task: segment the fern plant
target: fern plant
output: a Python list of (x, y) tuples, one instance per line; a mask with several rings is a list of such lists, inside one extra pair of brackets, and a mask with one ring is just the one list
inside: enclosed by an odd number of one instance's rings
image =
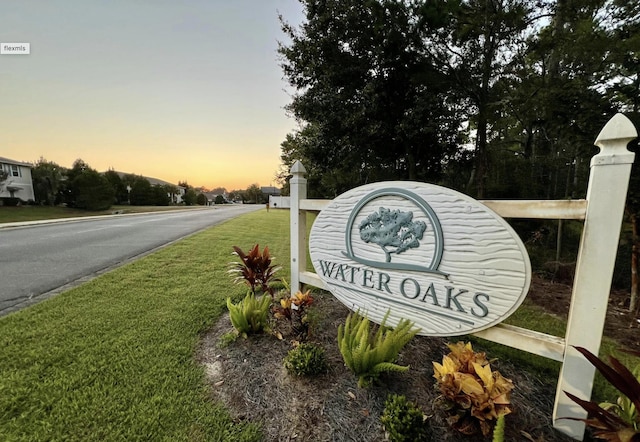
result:
[(389, 312), (385, 316), (376, 333), (372, 335), (370, 329), (370, 323), (368, 319), (357, 312), (348, 316), (343, 328), (341, 324), (338, 329), (338, 342), (340, 351), (347, 366), (358, 378), (358, 387), (367, 387), (384, 372), (402, 372), (408, 370), (409, 366), (401, 366), (395, 363), (401, 350), (420, 330), (413, 328), (414, 323), (406, 319), (401, 320), (394, 330), (385, 325)]
[(248, 292), (245, 298), (237, 304), (233, 304), (230, 298), (227, 298), (227, 305), (230, 315), (231, 321), (234, 327), (240, 335), (246, 338), (249, 333), (258, 333), (268, 328), (268, 317), (271, 300), (270, 296), (264, 295), (260, 297), (256, 297), (252, 292)]
[(504, 442), (505, 434), (505, 413), (498, 416), (493, 432), (492, 442)]

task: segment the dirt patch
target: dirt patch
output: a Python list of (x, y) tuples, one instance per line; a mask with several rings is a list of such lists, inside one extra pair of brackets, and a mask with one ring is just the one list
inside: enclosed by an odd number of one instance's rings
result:
[[(621, 346), (640, 351), (640, 318), (638, 311), (628, 312), (629, 293), (622, 290), (613, 290), (610, 295), (608, 305), (604, 335), (618, 342)], [(568, 315), (571, 298), (572, 285), (549, 281), (534, 275), (527, 299), (550, 313), (566, 319)]]
[[(439, 410), (434, 410), (433, 403), (438, 394), (434, 387), (432, 361), (439, 361), (448, 351), (445, 344), (452, 339), (421, 337), (414, 338), (401, 354), (399, 363), (412, 367), (407, 372), (390, 374), (382, 378), (380, 384), (367, 389), (357, 388), (357, 378), (345, 367), (336, 344), (337, 329), (349, 312), (329, 294), (317, 294), (313, 309), (312, 333), (307, 341), (319, 344), (325, 349), (330, 368), (327, 374), (311, 378), (299, 378), (288, 374), (283, 365), (283, 359), (292, 347), (291, 338), (277, 339), (274, 335), (266, 334), (238, 340), (222, 349), (218, 344), (221, 336), (233, 329), (225, 314), (202, 339), (197, 359), (206, 367), (213, 397), (226, 404), (236, 419), (260, 423), (267, 441), (385, 441), (385, 436), (380, 419), (388, 393), (402, 394), (419, 405), (428, 417), (431, 441), (460, 441), (483, 440), (480, 436), (466, 437), (450, 430)], [(512, 395), (513, 413), (508, 417), (505, 441), (568, 441), (573, 440), (553, 430), (551, 421), (556, 379), (543, 380), (535, 373), (531, 373), (506, 361), (498, 360), (491, 365), (514, 382), (516, 387)], [(530, 299), (555, 314), (567, 315), (571, 287), (534, 278)], [(635, 317), (620, 314), (620, 296), (614, 294), (607, 322), (608, 335), (633, 348), (639, 347), (628, 329), (639, 327)], [(483, 350), (480, 346), (474, 345), (475, 350)]]

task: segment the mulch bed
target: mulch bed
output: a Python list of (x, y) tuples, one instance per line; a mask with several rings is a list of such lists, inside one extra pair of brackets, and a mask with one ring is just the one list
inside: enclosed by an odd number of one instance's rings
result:
[[(357, 379), (345, 366), (336, 344), (337, 328), (345, 319), (349, 311), (328, 293), (314, 294), (316, 301), (311, 308), (312, 314), (311, 333), (307, 341), (319, 344), (325, 349), (330, 368), (326, 374), (311, 378), (302, 378), (290, 375), (282, 364), (295, 339), (282, 321), (273, 327), (284, 335), (281, 340), (272, 334), (253, 335), (246, 339), (240, 338), (224, 348), (219, 347), (220, 337), (232, 330), (228, 315), (224, 315), (202, 338), (197, 358), (206, 368), (213, 398), (225, 404), (236, 419), (260, 423), (266, 441), (385, 441), (385, 435), (380, 420), (387, 395), (395, 393), (404, 395), (419, 406), (427, 416), (431, 441), (470, 441), (491, 440), (480, 436), (464, 436), (450, 429), (439, 409), (434, 409), (433, 402), (439, 395), (434, 386), (432, 361), (441, 361), (443, 355), (448, 353), (447, 338), (416, 337), (405, 348), (398, 363), (412, 367), (407, 372), (384, 375), (379, 384), (366, 389), (357, 387)], [(568, 441), (573, 440), (554, 430), (551, 421), (556, 379), (541, 379), (538, 374), (499, 359), (491, 365), (514, 382), (516, 388), (512, 394), (513, 413), (508, 416), (505, 441)], [(639, 327), (637, 316), (625, 312), (619, 304), (624, 297), (623, 293), (613, 293), (607, 321), (607, 335), (632, 348), (640, 349), (635, 334), (628, 332)], [(557, 315), (567, 315), (570, 298), (570, 286), (535, 278), (528, 299)], [(474, 343), (474, 350), (483, 351), (481, 347)]]

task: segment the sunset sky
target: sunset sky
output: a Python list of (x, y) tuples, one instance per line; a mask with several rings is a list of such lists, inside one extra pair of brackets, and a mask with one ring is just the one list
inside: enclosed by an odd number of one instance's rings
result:
[(283, 111), (291, 94), (278, 63), (277, 42), (286, 40), (280, 29), (278, 12), (292, 25), (302, 22), (302, 6), (295, 0), (65, 0), (22, 0), (3, 3), (0, 14), (0, 43), (30, 43), (30, 55), (0, 55), (0, 156), (32, 163), (41, 157), (69, 168), (78, 157), (99, 171), (112, 169), (158, 178), (175, 183), (186, 180), (193, 186), (225, 187), (229, 190), (245, 188), (254, 183), (264, 186), (275, 184), (274, 177), (279, 165), (280, 144), (297, 123)]

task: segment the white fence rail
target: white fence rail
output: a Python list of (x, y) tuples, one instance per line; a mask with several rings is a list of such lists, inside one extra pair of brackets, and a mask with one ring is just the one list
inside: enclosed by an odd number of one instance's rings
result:
[[(582, 440), (585, 428), (583, 422), (561, 419), (565, 417), (586, 418), (586, 413), (562, 392), (566, 391), (584, 399), (590, 399), (596, 369), (571, 346), (583, 346), (598, 355), (601, 342), (631, 169), (635, 154), (627, 150), (627, 144), (638, 136), (636, 128), (623, 114), (617, 114), (607, 123), (594, 142), (601, 150), (591, 160), (591, 170), (586, 200), (481, 201), (503, 218), (554, 219), (584, 220), (565, 337), (558, 337), (514, 326), (503, 324), (475, 333), (475, 336), (561, 362), (562, 366), (557, 386), (553, 417), (554, 427), (578, 440)], [(300, 162), (296, 162), (291, 169), (291, 283), (292, 290), (300, 289), (302, 283), (328, 289), (314, 272), (307, 271), (307, 235), (306, 212), (319, 212), (332, 201), (307, 199), (307, 182), (304, 176), (306, 170)]]

